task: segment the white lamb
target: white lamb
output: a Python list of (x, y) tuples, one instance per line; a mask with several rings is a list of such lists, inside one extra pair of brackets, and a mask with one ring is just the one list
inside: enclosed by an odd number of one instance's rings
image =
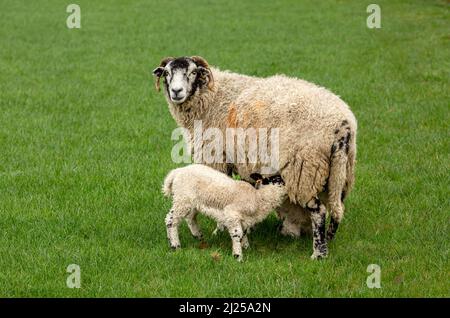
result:
[(258, 178), (254, 188), (249, 182), (234, 180), (225, 174), (206, 166), (198, 164), (195, 164), (172, 170), (165, 179), (162, 192), (168, 197), (173, 197), (173, 205), (165, 219), (167, 233), (171, 248), (176, 249), (180, 247), (178, 228), (181, 221), (185, 218), (192, 235), (201, 240), (202, 235), (196, 220), (196, 215), (200, 212), (211, 217), (217, 222), (219, 227), (223, 227), (228, 230), (232, 239), (232, 246), (233, 256), (240, 261), (242, 260), (242, 247), (247, 248), (249, 245), (247, 235), (250, 228), (263, 220), (286, 199), (287, 193), (284, 185), (280, 183), (273, 183), (263, 184), (260, 174), (252, 174), (253, 179)]

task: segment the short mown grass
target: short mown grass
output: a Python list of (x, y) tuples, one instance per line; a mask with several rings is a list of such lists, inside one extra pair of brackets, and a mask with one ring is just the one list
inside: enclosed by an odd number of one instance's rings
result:
[[(98, 1), (76, 0), (81, 7), (82, 29), (66, 28), (66, 6), (72, 2), (3, 0), (0, 14), (0, 297), (79, 297), (166, 297), (171, 296), (226, 297), (449, 297), (449, 122), (449, 48), (449, 6), (447, 1), (378, 1), (382, 11), (382, 29), (368, 29), (366, 7), (373, 1), (299, 1), (293, 0), (271, 1)], [(208, 244), (204, 249), (190, 236), (186, 225), (181, 228), (182, 250), (174, 252), (169, 251), (163, 219), (171, 204), (159, 191), (166, 172), (177, 166), (171, 160), (171, 131), (177, 126), (168, 111), (164, 98), (153, 89), (151, 71), (163, 56), (203, 55), (213, 65), (250, 75), (265, 76), (280, 73), (303, 78), (331, 89), (350, 105), (358, 120), (358, 155), (356, 188), (348, 199), (345, 219), (330, 247), (330, 257), (322, 262), (311, 261), (312, 243), (310, 238), (291, 239), (280, 236), (276, 229), (277, 221), (273, 215), (257, 227), (250, 237), (252, 248), (245, 253), (246, 261), (240, 265), (231, 257), (230, 240), (225, 233), (212, 238), (214, 223), (203, 217), (200, 221)], [(81, 265), (81, 289), (66, 288), (66, 269), (69, 264)], [(369, 289), (366, 285), (368, 264), (381, 265), (381, 289)]]

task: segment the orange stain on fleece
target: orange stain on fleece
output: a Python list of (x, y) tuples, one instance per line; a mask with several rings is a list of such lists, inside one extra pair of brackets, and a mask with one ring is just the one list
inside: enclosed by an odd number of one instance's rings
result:
[[(242, 120), (240, 123), (243, 128), (250, 127), (255, 117), (258, 118), (258, 113), (264, 111), (267, 106), (266, 102), (260, 101), (255, 101), (254, 103), (250, 104), (247, 111), (244, 111)], [(227, 127), (234, 128), (238, 128), (238, 117), (236, 105), (233, 103), (231, 103), (228, 108), (227, 123)]]
[(228, 110), (227, 123), (227, 127), (234, 128), (238, 127), (237, 126), (237, 112), (236, 107), (233, 103), (231, 104), (230, 105)]
[(252, 108), (256, 111), (260, 111), (267, 107), (267, 104), (265, 102), (261, 101), (256, 101), (252, 104)]

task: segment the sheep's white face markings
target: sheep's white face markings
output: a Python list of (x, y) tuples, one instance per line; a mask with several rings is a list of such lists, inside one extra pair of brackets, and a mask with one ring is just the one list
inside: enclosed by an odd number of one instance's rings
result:
[(171, 69), (171, 62), (166, 66), (166, 70), (167, 74), (166, 77), (168, 94), (172, 102), (176, 104), (180, 104), (184, 102), (190, 95), (193, 89), (193, 84), (196, 78), (196, 73), (195, 71), (197, 67), (196, 64), (191, 62), (187, 68), (177, 68)]

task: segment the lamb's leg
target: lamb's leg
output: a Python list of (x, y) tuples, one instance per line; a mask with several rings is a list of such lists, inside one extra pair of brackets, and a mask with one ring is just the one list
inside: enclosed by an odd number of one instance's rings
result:
[(201, 240), (203, 237), (196, 218), (197, 216), (197, 212), (195, 211), (191, 213), (186, 217), (186, 221), (191, 232), (193, 236), (197, 239)]
[(174, 209), (172, 208), (166, 216), (165, 221), (166, 226), (167, 230), (167, 234), (169, 241), (170, 246), (172, 249), (176, 249), (180, 247), (180, 244), (178, 231), (178, 227), (182, 218), (178, 215)]
[(314, 198), (306, 204), (306, 209), (311, 212), (311, 217), (313, 236), (313, 253), (310, 259), (318, 259), (326, 257), (328, 253), (327, 242), (325, 236), (326, 210), (325, 206), (318, 198)]
[(232, 247), (233, 255), (238, 261), (242, 261), (242, 247), (241, 242), (244, 236), (243, 231), (241, 225), (237, 223), (234, 223), (228, 226), (227, 227), (229, 232), (232, 240)]
[(215, 236), (216, 235), (220, 232), (224, 231), (224, 227), (223, 224), (219, 223), (217, 223), (217, 225), (215, 229), (212, 234)]
[(241, 242), (242, 248), (247, 249), (250, 247), (250, 246), (247, 234), (246, 233), (243, 237)]
[(248, 234), (250, 233), (250, 229), (244, 229), (243, 232), (243, 236), (241, 241), (241, 245), (243, 249), (248, 249), (250, 246), (248, 238)]

